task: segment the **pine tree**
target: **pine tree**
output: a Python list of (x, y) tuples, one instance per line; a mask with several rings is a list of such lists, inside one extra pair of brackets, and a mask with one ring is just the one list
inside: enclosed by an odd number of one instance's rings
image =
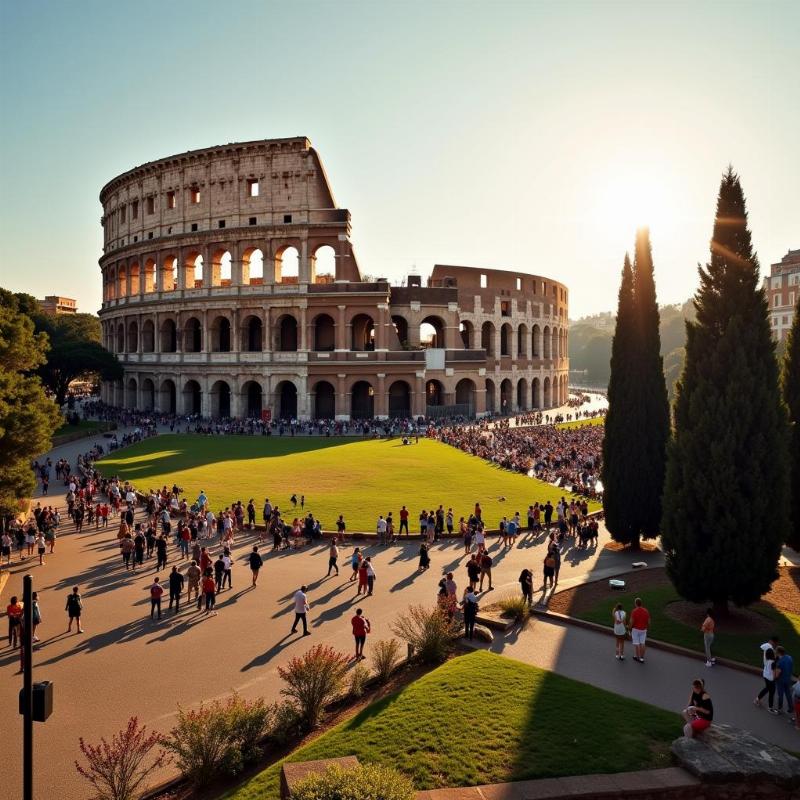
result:
[(788, 412), (791, 429), (791, 484), (790, 498), (794, 498), (791, 509), (791, 524), (786, 543), (800, 552), (800, 481), (800, 296), (798, 298), (794, 313), (793, 323), (785, 343), (781, 377), (783, 398)]
[(718, 612), (726, 614), (729, 600), (740, 606), (754, 602), (767, 592), (777, 575), (776, 567), (783, 542), (787, 539), (789, 490), (786, 416), (779, 392), (777, 362), (768, 322), (767, 300), (758, 285), (759, 268), (747, 223), (745, 200), (737, 174), (730, 167), (720, 184), (709, 264), (699, 269), (700, 287), (695, 298), (697, 321), (687, 323), (686, 361), (677, 387), (674, 414), (674, 437), (669, 445), (662, 531), (668, 573), (680, 595), (693, 602), (712, 601)]
[(632, 525), (629, 516), (629, 489), (635, 477), (636, 464), (629, 458), (630, 436), (631, 430), (629, 424), (634, 381), (632, 366), (635, 343), (634, 277), (629, 257), (626, 253), (622, 272), (615, 331), (612, 343), (608, 392), (609, 409), (606, 416), (602, 467), (603, 501), (606, 526), (615, 541), (625, 544), (638, 543), (638, 535)]

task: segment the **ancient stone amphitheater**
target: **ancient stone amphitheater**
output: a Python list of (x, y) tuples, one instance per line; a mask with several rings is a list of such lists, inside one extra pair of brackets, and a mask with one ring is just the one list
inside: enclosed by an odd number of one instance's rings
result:
[(119, 406), (215, 417), (354, 419), (462, 413), (474, 416), (556, 406), (566, 399), (568, 294), (565, 284), (529, 273), (436, 264), (428, 280), (410, 274), (400, 287), (383, 278), (361, 275), (351, 239), (350, 212), (337, 206), (319, 155), (305, 137), (237, 143), (188, 152), (144, 164), (112, 179), (101, 191), (104, 252), (99, 262), (103, 279), (102, 327), (104, 344), (124, 366), (124, 379), (102, 386), (103, 400)]

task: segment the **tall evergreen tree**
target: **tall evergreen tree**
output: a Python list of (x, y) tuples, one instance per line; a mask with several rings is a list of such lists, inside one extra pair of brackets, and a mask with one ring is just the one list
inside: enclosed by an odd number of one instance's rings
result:
[(791, 429), (790, 441), (791, 445), (791, 489), (790, 493), (791, 503), (791, 523), (786, 543), (800, 552), (800, 295), (795, 306), (793, 323), (786, 341), (782, 366), (782, 388), (783, 398), (788, 412)]
[(634, 529), (629, 515), (630, 507), (629, 489), (635, 479), (636, 464), (629, 457), (631, 430), (629, 423), (632, 410), (634, 384), (633, 363), (636, 317), (634, 303), (634, 278), (630, 259), (626, 253), (623, 268), (619, 292), (615, 331), (611, 351), (611, 372), (608, 387), (609, 408), (606, 416), (602, 467), (603, 499), (606, 525), (614, 540), (624, 544), (638, 543), (638, 535)]
[(720, 184), (709, 264), (699, 269), (700, 287), (695, 298), (697, 321), (687, 323), (686, 361), (677, 389), (674, 413), (674, 437), (669, 444), (662, 533), (668, 572), (679, 594), (694, 602), (712, 601), (718, 612), (726, 614), (729, 600), (740, 606), (755, 602), (767, 591), (777, 575), (776, 568), (782, 544), (787, 539), (789, 490), (786, 416), (779, 392), (777, 363), (768, 320), (766, 296), (759, 286), (759, 268), (747, 223), (745, 200), (738, 177), (730, 167)]

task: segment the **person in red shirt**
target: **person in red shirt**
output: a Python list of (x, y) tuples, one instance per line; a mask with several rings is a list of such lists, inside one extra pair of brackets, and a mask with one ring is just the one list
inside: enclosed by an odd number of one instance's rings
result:
[(157, 610), (158, 619), (161, 619), (161, 598), (164, 591), (162, 586), (160, 585), (158, 576), (156, 576), (153, 583), (150, 587), (151, 611), (150, 613), (152, 621)]
[(8, 633), (8, 638), (9, 646), (16, 648), (19, 644), (21, 647), (21, 627), (23, 615), (23, 608), (22, 604), (18, 602), (17, 596), (12, 596), (6, 610), (9, 624)]
[[(203, 596), (205, 599), (205, 613), (208, 614), (216, 615), (217, 612), (213, 610), (215, 605), (216, 586), (213, 574), (210, 572), (204, 576), (202, 583)], [(200, 610), (200, 598), (198, 598), (198, 610)]]
[(404, 529), (407, 537), (409, 536), (409, 532), (408, 523), (409, 513), (404, 504), (399, 512), (400, 522), (398, 535), (402, 535)]
[(630, 618), (631, 637), (634, 648), (634, 660), (644, 664), (644, 659), (647, 633), (650, 620), (649, 612), (643, 607), (641, 599), (637, 597), (635, 600), (635, 606), (631, 613)]
[(358, 582), (357, 595), (364, 593), (366, 596), (368, 589), (368, 573), (366, 560), (363, 560), (358, 567)]
[(354, 617), (352, 617), (351, 622), (355, 644), (355, 661), (364, 660), (363, 651), (367, 635), (371, 629), (369, 620), (363, 616), (362, 608), (358, 608)]

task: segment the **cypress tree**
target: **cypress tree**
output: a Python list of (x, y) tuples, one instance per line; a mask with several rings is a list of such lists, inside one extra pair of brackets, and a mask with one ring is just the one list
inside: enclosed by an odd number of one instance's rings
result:
[(793, 323), (786, 340), (782, 366), (782, 389), (783, 397), (788, 413), (791, 429), (790, 439), (791, 447), (791, 488), (790, 497), (794, 499), (790, 510), (791, 523), (786, 543), (800, 552), (800, 488), (800, 295), (795, 306)]
[(758, 286), (759, 268), (747, 223), (745, 200), (738, 177), (730, 167), (720, 184), (709, 264), (699, 269), (700, 287), (695, 297), (696, 321), (687, 323), (686, 357), (682, 376), (677, 386), (674, 413), (674, 436), (669, 445), (662, 531), (668, 573), (679, 594), (693, 602), (711, 601), (719, 613), (726, 614), (729, 600), (740, 606), (754, 602), (767, 592), (777, 575), (776, 568), (782, 545), (787, 538), (789, 486), (786, 416), (779, 392), (777, 362), (769, 325), (765, 293)]
[(638, 535), (631, 525), (629, 491), (631, 484), (635, 479), (636, 464), (629, 458), (632, 387), (634, 383), (633, 366), (633, 356), (635, 345), (634, 277), (629, 257), (626, 253), (623, 267), (618, 299), (615, 333), (612, 342), (608, 396), (609, 406), (605, 421), (602, 468), (603, 498), (606, 526), (615, 541), (625, 544), (638, 543)]

